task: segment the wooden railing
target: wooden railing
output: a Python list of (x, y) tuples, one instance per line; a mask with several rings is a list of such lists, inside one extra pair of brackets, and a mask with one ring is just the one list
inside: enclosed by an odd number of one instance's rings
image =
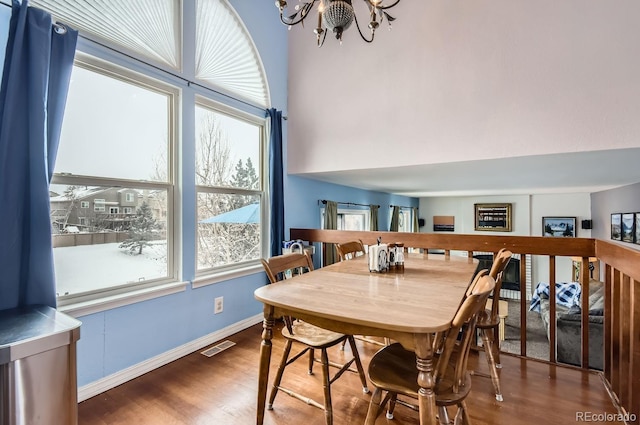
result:
[[(586, 238), (551, 238), (541, 237), (412, 233), (322, 230), (316, 229), (291, 229), (290, 238), (322, 243), (324, 249), (333, 249), (331, 244), (360, 239), (367, 245), (375, 244), (378, 238), (387, 243), (403, 242), (406, 247), (443, 250), (447, 256), (452, 251), (466, 251), (469, 258), (476, 252), (496, 252), (505, 247), (515, 254), (520, 254), (520, 282), (526, 282), (526, 255), (548, 256), (549, 262), (550, 300), (555, 300), (556, 257), (580, 257), (580, 283), (583, 289), (581, 299), (581, 364), (584, 369), (589, 368), (589, 257), (596, 257), (604, 266), (605, 301), (604, 318), (604, 375), (613, 396), (624, 413), (640, 415), (640, 252), (611, 242)], [(520, 296), (520, 326), (521, 338), (520, 355), (526, 358), (526, 312), (528, 308), (527, 296)], [(556, 326), (549, 326), (549, 361), (556, 364)], [(550, 302), (550, 318), (556, 318), (556, 302)]]
[(619, 403), (628, 414), (634, 414), (637, 419), (640, 415), (640, 252), (628, 249), (620, 245), (601, 240), (596, 240), (596, 255), (605, 265), (605, 288), (606, 294), (605, 305), (604, 352), (604, 375)]

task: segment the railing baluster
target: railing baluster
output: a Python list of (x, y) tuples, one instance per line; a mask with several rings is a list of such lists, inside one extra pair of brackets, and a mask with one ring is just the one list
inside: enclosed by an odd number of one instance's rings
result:
[(526, 341), (527, 325), (526, 320), (528, 308), (527, 307), (526, 280), (526, 255), (523, 253), (521, 253), (520, 258), (520, 319), (521, 349), (521, 355), (526, 357)]
[(589, 257), (582, 257), (580, 268), (580, 282), (582, 287), (581, 304), (581, 355), (582, 353), (581, 362), (582, 368), (587, 369), (589, 368), (589, 291), (589, 280), (590, 275), (589, 270)]
[(549, 302), (550, 309), (549, 320), (549, 360), (554, 363), (556, 362), (556, 340), (557, 336), (556, 329), (557, 331), (556, 323), (557, 325), (556, 314), (556, 257), (552, 254), (549, 258), (549, 283), (550, 287)]

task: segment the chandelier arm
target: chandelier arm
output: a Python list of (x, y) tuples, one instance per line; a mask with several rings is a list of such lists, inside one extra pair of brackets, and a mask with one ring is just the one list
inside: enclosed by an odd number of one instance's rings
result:
[[(359, 33), (361, 37), (364, 41), (368, 43), (372, 43), (374, 39), (375, 33), (376, 32), (372, 32), (371, 35), (371, 39), (367, 39), (361, 30), (358, 22), (357, 15), (354, 14), (354, 20)], [(369, 0), (365, 0), (367, 1)]]
[(319, 48), (323, 46), (325, 41), (326, 37), (328, 31), (324, 31), (323, 33), (322, 40), (320, 41), (318, 41), (318, 46)]
[(397, 5), (400, 1), (401, 0), (396, 0), (395, 2), (391, 4), (386, 6), (378, 4), (378, 5), (375, 4), (373, 0), (363, 0), (366, 2), (372, 7), (383, 10), (389, 9)]
[(306, 13), (301, 13), (301, 14), (298, 20), (295, 20), (287, 21), (283, 14), (284, 10), (280, 10), (280, 18), (281, 22), (285, 25), (292, 26), (302, 23), (313, 9), (313, 5), (315, 5), (316, 1), (320, 1), (318, 0), (312, 0), (311, 6), (307, 9)]

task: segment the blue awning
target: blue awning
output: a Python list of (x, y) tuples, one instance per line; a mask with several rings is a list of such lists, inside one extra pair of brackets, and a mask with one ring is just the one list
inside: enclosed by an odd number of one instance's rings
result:
[(260, 206), (257, 202), (246, 206), (223, 213), (200, 221), (199, 223), (234, 223), (245, 224), (260, 223)]

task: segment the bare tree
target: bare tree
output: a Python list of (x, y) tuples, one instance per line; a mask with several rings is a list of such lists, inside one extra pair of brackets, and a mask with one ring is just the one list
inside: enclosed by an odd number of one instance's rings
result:
[(78, 198), (77, 191), (79, 188), (73, 185), (68, 185), (62, 195), (69, 201), (62, 226), (61, 231), (67, 228), (69, 218), (72, 212), (75, 207), (75, 204)]
[(197, 135), (196, 146), (196, 184), (211, 186), (223, 186), (228, 184), (231, 172), (231, 155), (227, 136), (223, 131), (218, 120), (216, 119), (214, 114), (206, 114), (203, 119), (201, 126), (201, 132)]

